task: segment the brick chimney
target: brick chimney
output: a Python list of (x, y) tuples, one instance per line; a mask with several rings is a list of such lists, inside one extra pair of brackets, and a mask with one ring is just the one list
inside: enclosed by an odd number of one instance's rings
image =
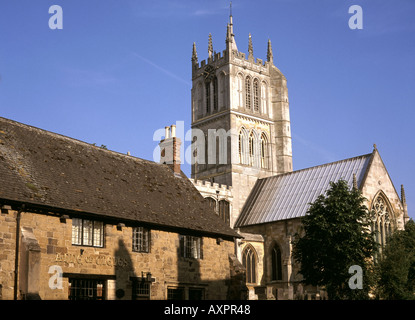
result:
[(180, 175), (181, 173), (180, 149), (181, 145), (181, 140), (176, 137), (176, 125), (171, 125), (171, 127), (165, 127), (165, 138), (159, 142), (160, 152), (160, 163), (169, 165), (174, 172), (176, 174)]

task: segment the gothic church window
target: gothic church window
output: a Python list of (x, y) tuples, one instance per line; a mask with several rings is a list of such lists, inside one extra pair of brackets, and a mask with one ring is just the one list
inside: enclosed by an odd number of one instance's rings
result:
[(246, 271), (246, 282), (249, 283), (256, 283), (256, 275), (257, 263), (256, 254), (254, 249), (251, 245), (247, 245), (244, 249), (242, 255), (242, 261)]
[(243, 78), (241, 74), (238, 74), (238, 78), (237, 76), (238, 82), (238, 86), (237, 86), (239, 105), (241, 108), (243, 105)]
[(372, 207), (372, 214), (373, 212), (372, 221), (372, 227), (371, 225), (372, 231), (376, 231), (375, 237), (376, 241), (383, 247), (386, 243), (387, 237), (392, 233), (392, 229), (393, 221), (391, 220), (392, 216), (392, 212), (388, 204), (386, 197), (381, 193), (375, 198)]
[(208, 198), (205, 198), (208, 203), (210, 207), (216, 211), (216, 200), (211, 197), (206, 197)]
[(282, 280), (282, 266), (281, 251), (278, 245), (276, 244), (275, 244), (272, 249), (271, 254), (271, 263), (272, 269), (271, 276), (271, 280)]
[(218, 78), (215, 76), (213, 80), (213, 107), (214, 111), (217, 111), (218, 109)]
[(250, 110), (251, 108), (252, 101), (251, 90), (251, 79), (248, 75), (245, 80), (245, 108)]
[(206, 96), (205, 95), (206, 101), (205, 99), (206, 103), (206, 114), (209, 114), (210, 112), (210, 106), (211, 102), (210, 93), (210, 82), (206, 82), (205, 85), (205, 90), (206, 88), (205, 92)]
[(245, 128), (242, 128), (239, 133), (239, 163), (247, 165), (248, 163), (249, 165), (248, 156), (248, 136), (247, 132)]
[(255, 155), (255, 138), (253, 133), (252, 130), (249, 136), (249, 154), (250, 164), (251, 166), (254, 165)]
[(226, 95), (225, 97), (226, 92), (225, 88), (226, 86), (225, 77), (224, 73), (220, 73), (219, 80), (220, 95), (219, 102), (219, 106), (220, 108), (224, 108), (226, 105)]
[(260, 143), (260, 150), (261, 164), (261, 168), (268, 169), (268, 140), (264, 132), (261, 134)]
[(228, 225), (230, 225), (230, 209), (229, 202), (225, 200), (220, 200), (218, 204), (219, 215), (222, 220)]
[(197, 88), (197, 92), (196, 96), (197, 102), (196, 101), (197, 115), (199, 116), (203, 114), (202, 101), (203, 96), (202, 93), (202, 84), (200, 83), (198, 83)]
[(266, 84), (263, 82), (261, 85), (261, 112), (262, 114), (266, 114), (267, 112), (267, 108), (266, 91)]
[(255, 112), (259, 112), (259, 84), (258, 79), (255, 79), (253, 83), (253, 92), (254, 110)]

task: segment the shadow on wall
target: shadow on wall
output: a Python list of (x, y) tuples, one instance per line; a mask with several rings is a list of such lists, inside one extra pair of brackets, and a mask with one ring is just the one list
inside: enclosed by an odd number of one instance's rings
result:
[[(129, 300), (133, 299), (133, 289), (131, 284), (138, 279), (137, 275), (135, 274), (134, 269), (133, 262), (129, 253), (125, 245), (124, 240), (120, 239), (118, 241), (118, 248), (114, 254), (115, 261), (114, 266), (116, 279), (115, 282), (115, 295), (114, 299), (122, 299)], [(111, 290), (110, 285), (108, 290)]]
[[(234, 300), (247, 300), (247, 288), (245, 282), (245, 270), (234, 254), (229, 254), (227, 267), (229, 271), (227, 279), (215, 280), (205, 280), (216, 277), (215, 272), (210, 266), (203, 267), (205, 260), (203, 249), (203, 238), (187, 235), (179, 235), (179, 245), (177, 251), (177, 276), (178, 284), (167, 288), (167, 299), (179, 300), (183, 299), (188, 300), (217, 300), (221, 299)], [(214, 261), (209, 261), (208, 264)]]
[(165, 299), (178, 300), (216, 300), (220, 299), (239, 300), (245, 300), (247, 297), (247, 289), (245, 283), (245, 270), (235, 256), (231, 254), (227, 262), (228, 273), (226, 279), (216, 280), (205, 280), (217, 276), (210, 266), (211, 261), (205, 263), (203, 251), (203, 238), (195, 236), (183, 235), (178, 235), (178, 244), (176, 252), (177, 258), (177, 278), (173, 279), (165, 284), (155, 282), (150, 273), (151, 269), (163, 268), (163, 265), (149, 265), (148, 268), (138, 275), (134, 269), (132, 258), (125, 244), (124, 240), (118, 239), (118, 247), (114, 253), (114, 262), (115, 280), (108, 281), (109, 299), (120, 300), (146, 300), (151, 299), (151, 290), (165, 290)]

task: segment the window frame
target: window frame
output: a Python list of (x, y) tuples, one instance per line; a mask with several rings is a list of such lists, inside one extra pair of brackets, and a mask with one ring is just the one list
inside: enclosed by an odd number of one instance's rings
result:
[[(77, 246), (93, 247), (97, 247), (101, 248), (105, 247), (105, 224), (103, 221), (86, 219), (80, 218), (73, 218), (72, 220), (71, 239), (72, 245)], [(85, 229), (88, 227), (87, 232), (89, 233), (85, 234)], [(96, 230), (101, 230), (97, 235)], [(89, 227), (85, 225), (85, 223), (89, 224)], [(74, 224), (74, 222), (81, 222), (79, 223)], [(74, 239), (77, 241), (74, 244)], [(100, 244), (96, 244), (97, 241)], [(78, 230), (75, 229), (77, 226)], [(75, 236), (73, 235), (75, 231)], [(97, 228), (97, 224), (99, 225)]]
[[(151, 249), (151, 230), (142, 226), (132, 227), (132, 251), (134, 252), (149, 253)], [(137, 232), (139, 228), (140, 230), (141, 228), (141, 232)], [(136, 242), (140, 242), (139, 244)], [(145, 242), (144, 244), (142, 243)]]
[(283, 278), (282, 271), (282, 253), (280, 248), (278, 244), (276, 243), (272, 246), (271, 253), (271, 281), (282, 281), (282, 276)]
[(195, 236), (187, 235), (181, 235), (183, 234), (179, 235), (180, 257), (185, 258), (198, 260), (202, 260), (203, 258), (203, 239), (204, 238)]
[(258, 261), (256, 252), (254, 248), (251, 244), (247, 244), (244, 248), (242, 252), (242, 263), (245, 268), (246, 279), (246, 283), (252, 284), (256, 284), (257, 282), (257, 267)]

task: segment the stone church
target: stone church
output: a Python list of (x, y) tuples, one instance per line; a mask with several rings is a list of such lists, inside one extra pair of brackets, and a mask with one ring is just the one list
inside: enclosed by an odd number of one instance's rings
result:
[(239, 51), (236, 43), (231, 14), (226, 33), (226, 48), (220, 54), (213, 50), (211, 34), (209, 37), (207, 59), (199, 62), (196, 45), (193, 43), (192, 62), (192, 79), (191, 100), (194, 160), (191, 171), (191, 181), (224, 221), (244, 237), (238, 241), (237, 256), (246, 269), (246, 278), (250, 299), (288, 299), (305, 298), (314, 299), (325, 295), (317, 288), (303, 288), (298, 267), (292, 257), (292, 236), (298, 231), (309, 204), (328, 189), (330, 181), (345, 180), (352, 186), (358, 187), (367, 201), (367, 207), (376, 213), (376, 222), (372, 227), (378, 231), (378, 242), (384, 244), (386, 235), (395, 228), (402, 229), (409, 218), (403, 186), (399, 195), (375, 145), (372, 152), (356, 157), (293, 172), (292, 159), (292, 146), (287, 79), (275, 65), (271, 42), (268, 41), (266, 60), (254, 58), (251, 34), (248, 38), (248, 55)]

